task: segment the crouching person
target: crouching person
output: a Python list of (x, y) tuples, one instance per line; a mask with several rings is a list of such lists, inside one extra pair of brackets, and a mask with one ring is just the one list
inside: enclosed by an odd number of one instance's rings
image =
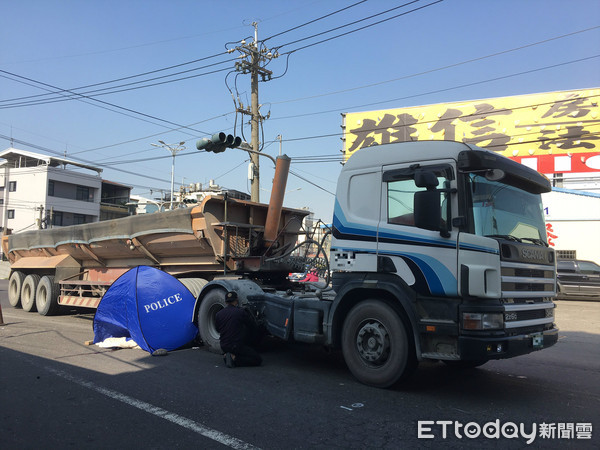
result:
[(225, 299), (227, 306), (216, 314), (215, 319), (216, 328), (220, 335), (220, 344), (224, 355), (224, 359), (227, 367), (258, 366), (262, 364), (262, 359), (256, 350), (249, 345), (257, 334), (257, 325), (254, 319), (250, 315), (249, 311), (239, 307), (238, 297), (236, 292), (231, 291), (227, 293)]

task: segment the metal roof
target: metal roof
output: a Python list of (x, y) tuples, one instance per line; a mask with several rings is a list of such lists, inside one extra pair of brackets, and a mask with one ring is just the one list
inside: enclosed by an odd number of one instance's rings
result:
[(13, 148), (8, 148), (8, 149), (0, 153), (0, 159), (4, 159), (6, 162), (0, 162), (0, 166), (7, 164), (11, 164), (19, 165), (16, 167), (35, 167), (43, 164), (52, 167), (57, 167), (61, 165), (70, 165), (83, 168), (97, 172), (99, 174), (104, 170), (98, 167), (59, 157), (46, 155)]

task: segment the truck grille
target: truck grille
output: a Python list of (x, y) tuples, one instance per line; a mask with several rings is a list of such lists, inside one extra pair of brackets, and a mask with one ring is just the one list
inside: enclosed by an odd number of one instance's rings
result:
[(555, 275), (554, 266), (502, 261), (501, 266), (501, 275), (502, 297), (505, 299), (517, 299), (530, 298), (551, 297), (555, 295)]
[(502, 298), (504, 305), (504, 321), (506, 332), (525, 329), (540, 331), (552, 325), (554, 321), (554, 304), (547, 298), (555, 296), (555, 270), (554, 266), (515, 262), (501, 261), (501, 268)]

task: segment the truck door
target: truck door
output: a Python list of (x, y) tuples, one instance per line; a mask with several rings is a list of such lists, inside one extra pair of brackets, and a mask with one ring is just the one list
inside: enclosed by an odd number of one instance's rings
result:
[[(378, 236), (378, 259), (381, 266), (380, 271), (394, 271), (420, 294), (431, 296), (457, 296), (457, 233), (453, 231), (451, 226), (452, 210), (456, 208), (457, 202), (454, 195), (449, 191), (456, 188), (456, 178), (454, 174), (454, 163), (450, 160), (441, 160), (421, 165), (412, 164), (392, 165), (383, 167), (382, 200)], [(438, 188), (448, 192), (441, 192), (439, 205), (442, 219), (440, 225), (444, 232), (428, 230), (416, 227), (414, 217), (414, 201), (415, 193), (426, 189), (415, 184), (415, 174), (417, 170), (433, 172), (438, 179)]]

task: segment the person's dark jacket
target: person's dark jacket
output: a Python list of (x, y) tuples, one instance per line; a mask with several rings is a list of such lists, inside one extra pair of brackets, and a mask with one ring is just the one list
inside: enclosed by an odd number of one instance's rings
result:
[(232, 305), (228, 305), (216, 314), (215, 319), (216, 328), (220, 335), (220, 340), (221, 348), (226, 352), (231, 352), (244, 345), (248, 333), (256, 326), (253, 319), (246, 310)]

